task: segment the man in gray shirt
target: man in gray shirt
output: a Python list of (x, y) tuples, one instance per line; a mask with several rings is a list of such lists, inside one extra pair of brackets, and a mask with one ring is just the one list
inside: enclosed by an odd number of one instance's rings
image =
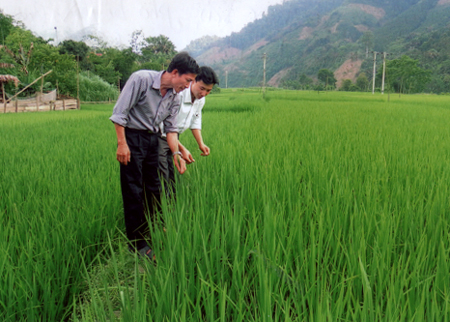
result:
[(173, 156), (174, 164), (181, 175), (187, 168), (178, 148), (177, 128), (175, 119), (180, 107), (180, 100), (177, 94), (189, 86), (190, 82), (194, 80), (199, 71), (199, 67), (193, 58), (183, 51), (173, 58), (166, 71), (139, 70), (131, 75), (117, 101), (110, 120), (114, 123), (118, 142), (117, 159), (120, 163), (120, 176), (125, 219), (126, 232), (130, 243), (130, 249), (136, 250), (142, 255), (154, 260), (154, 253), (144, 237), (148, 225), (145, 214), (145, 210), (148, 206), (151, 217), (155, 212), (156, 203), (160, 201), (161, 186), (158, 176), (158, 138), (159, 126), (162, 121), (167, 133), (167, 141)]

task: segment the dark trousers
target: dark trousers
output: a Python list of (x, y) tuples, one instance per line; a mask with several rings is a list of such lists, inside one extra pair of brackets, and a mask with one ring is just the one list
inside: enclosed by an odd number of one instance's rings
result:
[(164, 187), (166, 194), (167, 198), (175, 198), (175, 176), (173, 160), (172, 153), (167, 142), (166, 137), (158, 137), (158, 151), (159, 165), (158, 169), (159, 173), (159, 177), (164, 180)]
[(158, 176), (158, 135), (146, 131), (140, 130), (136, 130), (125, 128), (126, 139), (131, 155), (131, 161), (126, 165), (121, 164), (120, 169), (121, 187), (123, 200), (126, 230), (127, 236), (133, 247), (139, 249), (147, 245), (145, 235), (148, 231), (148, 224), (146, 214), (150, 217), (152, 221), (155, 220), (155, 215), (159, 209), (161, 185)]

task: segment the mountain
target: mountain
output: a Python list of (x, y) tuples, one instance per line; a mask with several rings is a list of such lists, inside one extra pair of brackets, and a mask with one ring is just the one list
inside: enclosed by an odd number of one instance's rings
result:
[(245, 26), (241, 31), (219, 39), (208, 38), (202, 42), (193, 42), (195, 49), (186, 47), (200, 64), (210, 65), (218, 72), (222, 86), (235, 87), (260, 86), (263, 78), (263, 54), (267, 53), (266, 78), (270, 86), (279, 86), (288, 81), (297, 80), (303, 75), (316, 79), (319, 70), (325, 68), (334, 72), (339, 84), (344, 79), (355, 80), (359, 73), (365, 72), (368, 77), (372, 76), (373, 55), (367, 51), (389, 52), (389, 59), (397, 58), (405, 54), (419, 61), (420, 67), (432, 70), (432, 79), (426, 91), (437, 92), (450, 92), (450, 80), (442, 73), (450, 64), (448, 52), (450, 32), (450, 0), (291, 0), (279, 5), (271, 6), (263, 17)]

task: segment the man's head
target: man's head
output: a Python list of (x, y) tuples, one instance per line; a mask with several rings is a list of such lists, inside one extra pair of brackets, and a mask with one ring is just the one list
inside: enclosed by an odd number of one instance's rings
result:
[(188, 87), (189, 83), (194, 80), (196, 76), (199, 72), (199, 67), (195, 60), (186, 52), (181, 52), (173, 57), (167, 69), (168, 74), (170, 74), (171, 78), (172, 87), (177, 93), (183, 90)]
[(202, 66), (194, 81), (191, 86), (191, 93), (196, 99), (200, 99), (208, 95), (211, 91), (214, 85), (219, 83), (218, 77), (212, 68), (206, 66)]

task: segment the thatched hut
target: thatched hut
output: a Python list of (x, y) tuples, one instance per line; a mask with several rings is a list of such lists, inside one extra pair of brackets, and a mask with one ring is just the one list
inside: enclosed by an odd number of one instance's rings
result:
[[(4, 83), (10, 82), (14, 82), (15, 83), (15, 87), (17, 88), (19, 83), (19, 79), (17, 77), (10, 75), (0, 75), (1, 91), (2, 94), (0, 98), (2, 99), (2, 101), (4, 104), (5, 112), (6, 110), (6, 97), (4, 89)], [(15, 66), (10, 64), (5, 63), (0, 63), (0, 68), (12, 68)]]

